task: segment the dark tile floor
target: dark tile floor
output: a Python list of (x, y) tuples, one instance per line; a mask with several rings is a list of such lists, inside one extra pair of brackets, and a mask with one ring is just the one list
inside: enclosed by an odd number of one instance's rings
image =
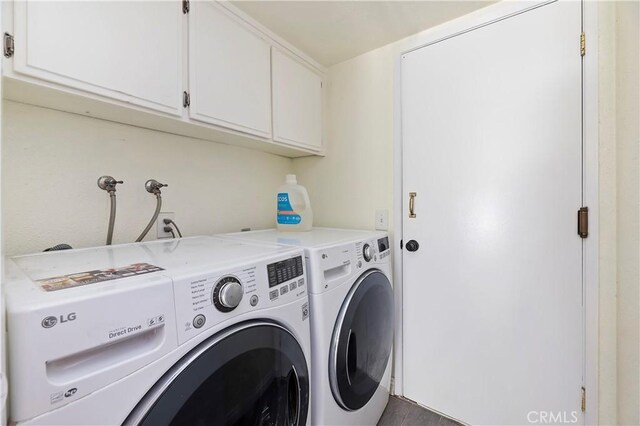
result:
[(412, 402), (397, 397), (391, 396), (384, 412), (377, 426), (462, 426), (457, 422), (430, 411)]

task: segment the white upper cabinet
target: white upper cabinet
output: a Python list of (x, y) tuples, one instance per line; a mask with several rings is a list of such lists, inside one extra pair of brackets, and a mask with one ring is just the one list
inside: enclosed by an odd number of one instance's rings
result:
[(191, 101), (189, 112), (192, 119), (233, 129), (259, 136), (269, 138), (271, 134), (270, 43), (228, 10), (211, 1), (193, 1), (189, 14), (189, 90)]
[(284, 143), (307, 147), (318, 151), (322, 151), (322, 78), (316, 73), (302, 63), (286, 53), (274, 47), (272, 51), (272, 67), (273, 121), (274, 140)]
[(14, 1), (15, 54), (13, 68), (14, 72), (66, 87), (83, 91), (173, 115), (182, 115), (182, 30), (184, 21), (180, 1)]
[[(5, 31), (13, 38), (15, 50), (4, 54), (2, 72), (7, 79), (3, 87), (3, 98), (161, 131), (247, 147), (290, 157), (324, 154), (322, 135), (323, 92), (322, 85), (323, 67), (229, 3), (210, 0), (191, 1), (187, 10), (179, 0), (107, 1), (84, 0), (72, 1), (13, 0), (1, 2), (4, 16), (14, 16), (5, 23)], [(183, 92), (190, 96), (184, 100)]]

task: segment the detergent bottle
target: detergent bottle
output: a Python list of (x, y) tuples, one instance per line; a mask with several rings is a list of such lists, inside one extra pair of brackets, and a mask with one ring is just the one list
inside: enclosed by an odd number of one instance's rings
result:
[(313, 215), (308, 194), (305, 187), (297, 183), (296, 175), (290, 174), (286, 176), (285, 184), (279, 187), (277, 194), (277, 227), (278, 231), (307, 231), (312, 229)]

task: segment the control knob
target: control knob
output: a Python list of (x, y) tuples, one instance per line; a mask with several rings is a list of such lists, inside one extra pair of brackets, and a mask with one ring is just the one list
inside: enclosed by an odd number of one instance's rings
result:
[(242, 284), (235, 276), (227, 276), (220, 279), (215, 285), (212, 296), (213, 302), (217, 309), (222, 312), (230, 312), (238, 306), (242, 299), (244, 293)]
[(372, 259), (373, 255), (373, 250), (371, 246), (367, 243), (365, 244), (364, 245), (362, 251), (364, 259), (368, 262)]

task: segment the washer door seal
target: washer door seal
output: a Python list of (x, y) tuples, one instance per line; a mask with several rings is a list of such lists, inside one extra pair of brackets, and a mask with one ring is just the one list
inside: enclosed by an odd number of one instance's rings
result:
[(332, 392), (337, 403), (346, 410), (353, 411), (361, 408), (366, 405), (376, 391), (385, 372), (392, 349), (394, 318), (394, 307), (392, 286), (385, 274), (375, 268), (360, 276), (347, 295), (342, 305), (334, 328), (329, 355), (329, 379)]
[(204, 341), (181, 359), (156, 383), (125, 421), (124, 425), (198, 425), (273, 424), (291, 426), (306, 425), (309, 401), (309, 377), (306, 360), (302, 349), (293, 335), (285, 328), (278, 324), (260, 321), (238, 324)]

